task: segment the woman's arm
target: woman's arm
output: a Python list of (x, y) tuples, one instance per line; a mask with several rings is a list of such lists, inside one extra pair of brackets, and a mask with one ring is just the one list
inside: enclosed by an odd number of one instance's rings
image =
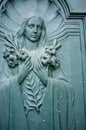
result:
[(21, 84), (23, 81), (27, 76), (29, 74), (33, 67), (32, 68), (31, 57), (28, 56), (25, 61), (22, 62), (19, 66), (19, 71), (17, 75), (17, 79), (19, 84)]
[(37, 65), (36, 63), (36, 66), (34, 70), (34, 71), (38, 76), (44, 85), (46, 86), (48, 82), (48, 68), (45, 68), (39, 60)]

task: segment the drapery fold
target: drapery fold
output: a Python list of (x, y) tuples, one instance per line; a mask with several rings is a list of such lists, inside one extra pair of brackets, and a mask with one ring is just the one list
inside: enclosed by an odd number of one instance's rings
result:
[[(68, 85), (65, 81), (57, 80), (50, 78), (49, 77), (47, 87), (44, 99), (43, 104), (40, 110), (39, 117), (40, 115), (40, 119), (39, 123), (38, 121), (36, 122), (40, 125), (36, 126), (39, 128), (34, 128), (34, 130), (36, 129), (37, 130), (75, 130), (74, 117), (74, 98), (73, 91)], [(27, 119), (26, 121), (23, 104), (20, 88), (21, 86), (18, 85), (17, 80), (15, 77), (11, 77), (11, 78), (4, 81), (0, 85), (0, 130), (29, 130), (27, 123), (29, 120)], [(33, 120), (34, 117), (33, 116), (31, 120)], [(28, 118), (31, 118), (29, 115)], [(34, 127), (34, 124), (33, 125)]]

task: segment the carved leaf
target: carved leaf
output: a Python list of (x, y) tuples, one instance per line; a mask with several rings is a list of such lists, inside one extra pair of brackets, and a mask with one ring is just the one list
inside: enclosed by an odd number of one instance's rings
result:
[(40, 89), (39, 81), (37, 79), (38, 77), (34, 74), (36, 73), (31, 72), (30, 75), (29, 74), (24, 83), (23, 92), (24, 105), (26, 108), (27, 110), (28, 108), (28, 111), (32, 109), (36, 109), (36, 111), (39, 111), (41, 104), (42, 106), (43, 98), (43, 93), (41, 87)]

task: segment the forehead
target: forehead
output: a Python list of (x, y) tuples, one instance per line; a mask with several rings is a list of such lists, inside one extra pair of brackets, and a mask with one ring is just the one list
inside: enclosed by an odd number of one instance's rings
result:
[(33, 18), (29, 19), (27, 23), (30, 24), (42, 25), (43, 23), (43, 21), (39, 18)]

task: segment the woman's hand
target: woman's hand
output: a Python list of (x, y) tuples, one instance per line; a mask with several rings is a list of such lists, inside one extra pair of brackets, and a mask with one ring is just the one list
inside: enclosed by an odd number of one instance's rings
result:
[(32, 57), (28, 56), (25, 61), (22, 62), (19, 66), (19, 72), (17, 76), (18, 78), (18, 83), (21, 84), (28, 74), (29, 74), (33, 67), (32, 68), (31, 58)]
[(48, 78), (48, 69), (45, 68), (39, 60), (37, 65), (36, 63), (36, 66), (34, 70), (34, 71), (38, 76), (45, 86), (46, 84), (47, 86)]

